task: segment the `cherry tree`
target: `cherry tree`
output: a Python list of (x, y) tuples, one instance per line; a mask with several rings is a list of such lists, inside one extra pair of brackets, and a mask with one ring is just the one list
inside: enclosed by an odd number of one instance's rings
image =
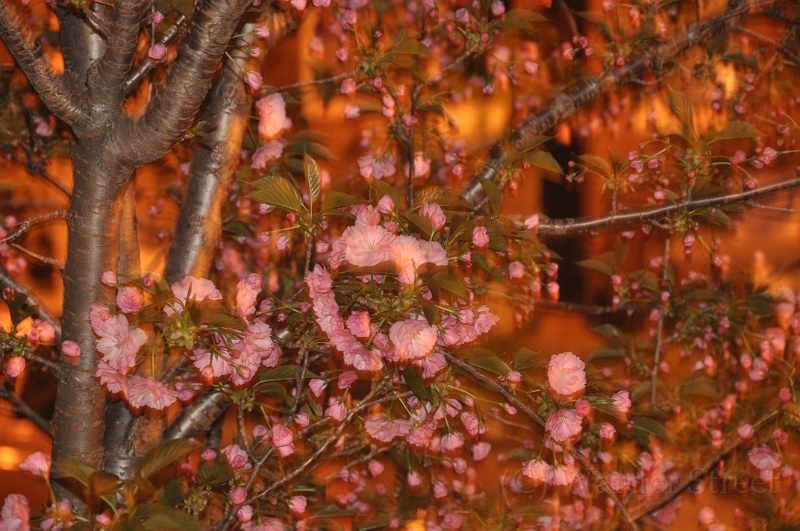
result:
[[(21, 467), (43, 478), (52, 496), (48, 506), (36, 509), (17, 493), (5, 499), (1, 525), (8, 529), (199, 529), (462, 528), (581, 529), (670, 525), (686, 490), (712, 475), (759, 503), (731, 518), (706, 507), (697, 515), (702, 526), (783, 529), (798, 524), (796, 446), (800, 421), (796, 367), (800, 318), (793, 289), (760, 286), (727, 256), (724, 237), (762, 198), (797, 186), (795, 69), (797, 65), (796, 8), (774, 0), (720, 4), (604, 1), (579, 12), (560, 0), (553, 7), (512, 1), (217, 0), (18, 3), (0, 0), (0, 37), (16, 62), (2, 81), (2, 159), (67, 197), (68, 208), (7, 216), (0, 231), (4, 299), (11, 319), (3, 329), (4, 398), (53, 438), (53, 456), (33, 453)], [(540, 351), (534, 343), (507, 353), (491, 346), (502, 314), (520, 328), (550, 307), (604, 317), (594, 329), (608, 344), (595, 352)], [(160, 267), (143, 263), (135, 183), (151, 167), (175, 185), (159, 204), (173, 202), (179, 210)], [(592, 197), (594, 214), (565, 220), (506, 204), (541, 178)], [(601, 305), (560, 298), (559, 271), (574, 266), (552, 249), (564, 239), (588, 234), (590, 256), (576, 265), (602, 275)], [(57, 396), (52, 423), (23, 402), (10, 385), (33, 365), (57, 375)], [(64, 292), (62, 316), (51, 315), (19, 276), (30, 260), (60, 269)], [(502, 135), (477, 143), (460, 129), (459, 107), (499, 104), (509, 116)], [(69, 230), (66, 257), (43, 256), (24, 246), (32, 226), (64, 220)], [(310, 96), (360, 137), (338, 161), (325, 142), (338, 131), (314, 131)], [(310, 79), (288, 78), (276, 69), (287, 46), (306, 46), (318, 70)], [(67, 184), (50, 170), (51, 159), (68, 153), (73, 173)], [(617, 139), (602, 156), (590, 150), (591, 139), (607, 134)], [(686, 376), (666, 377), (676, 360)]]

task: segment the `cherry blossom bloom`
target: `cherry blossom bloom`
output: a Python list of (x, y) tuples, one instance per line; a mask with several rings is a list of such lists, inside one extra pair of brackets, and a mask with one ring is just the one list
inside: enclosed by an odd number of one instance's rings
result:
[(109, 308), (100, 304), (92, 303), (89, 317), (91, 326), (94, 332), (97, 334), (107, 320), (112, 316)]
[(586, 387), (585, 363), (571, 352), (565, 352), (551, 357), (548, 367), (548, 382), (551, 388), (557, 393), (561, 395), (570, 395), (582, 390)]
[[(213, 282), (207, 279), (198, 279), (192, 276), (186, 275), (181, 282), (172, 283), (171, 289), (174, 295), (180, 304), (182, 309), (189, 298), (197, 302), (201, 302), (207, 298), (210, 300), (222, 300), (222, 296), (218, 289), (214, 286)], [(167, 315), (172, 315), (173, 309), (168, 306), (164, 310)]]
[(551, 438), (556, 441), (563, 442), (581, 433), (582, 429), (582, 419), (576, 414), (574, 410), (568, 409), (560, 409), (548, 418), (545, 428)]
[(326, 388), (327, 384), (324, 380), (318, 379), (313, 379), (309, 381), (309, 388), (314, 396), (320, 397), (325, 388)]
[(442, 452), (458, 450), (463, 446), (464, 440), (462, 436), (458, 433), (453, 432), (445, 435), (441, 437), (440, 444), (440, 448)]
[(102, 385), (105, 385), (110, 393), (121, 393), (124, 395), (127, 393), (128, 383), (126, 376), (108, 365), (109, 364), (99, 361), (95, 376), (99, 378)]
[(384, 442), (389, 442), (398, 437), (406, 437), (413, 427), (413, 423), (409, 420), (400, 419), (388, 421), (385, 412), (378, 415), (364, 420), (364, 427), (366, 432), (375, 439)]
[[(414, 178), (418, 178), (426, 176), (430, 171), (430, 159), (426, 158), (422, 152), (416, 152), (414, 159)], [(410, 168), (408, 162), (404, 166), (404, 172), (407, 177), (409, 174)]]
[(448, 264), (444, 248), (437, 242), (427, 242), (410, 236), (402, 235), (396, 237), (390, 244), (390, 249), (391, 258), (400, 270), (398, 281), (404, 284), (412, 284), (416, 282), (416, 270), (424, 264), (430, 262), (440, 266)]
[(347, 327), (354, 336), (361, 338), (366, 338), (370, 336), (370, 320), (369, 313), (365, 311), (353, 311), (347, 320)]
[(627, 414), (630, 410), (632, 404), (629, 395), (628, 391), (618, 391), (612, 398), (612, 404), (615, 410), (620, 413)]
[(472, 445), (472, 457), (474, 461), (480, 461), (487, 457), (491, 450), (491, 444), (487, 442), (480, 442)]
[(247, 453), (237, 445), (233, 444), (222, 449), (221, 452), (228, 460), (231, 466), (237, 471), (244, 471), (249, 470), (253, 467), (248, 461)]
[(73, 341), (68, 340), (63, 342), (61, 348), (63, 355), (70, 358), (79, 358), (81, 355), (81, 349), (79, 344)]
[(127, 401), (133, 407), (149, 407), (155, 409), (161, 410), (175, 402), (177, 398), (177, 392), (170, 388), (165, 384), (151, 377), (141, 377), (137, 375), (132, 375), (128, 377), (128, 384)]
[(50, 457), (41, 452), (35, 452), (27, 457), (21, 465), (20, 463), (20, 469), (39, 476), (45, 477), (49, 475), (51, 463)]
[(470, 412), (465, 411), (460, 414), (461, 421), (468, 433), (473, 437), (478, 435), (480, 430), (479, 420), (476, 415)]
[(101, 359), (114, 369), (124, 373), (128, 368), (135, 366), (135, 358), (138, 351), (147, 341), (146, 334), (140, 328), (129, 329), (127, 318), (121, 314), (109, 318), (96, 333), (100, 337), (95, 348), (105, 356)]
[(538, 227), (540, 222), (539, 214), (535, 214), (525, 219), (523, 223), (525, 227), (529, 230), (536, 232), (538, 231)]
[(433, 378), (447, 366), (447, 362), (444, 356), (440, 352), (435, 352), (427, 357), (411, 361), (416, 365), (422, 367), (423, 371), (422, 376), (426, 379)]
[(538, 459), (534, 459), (525, 463), (523, 467), (522, 473), (526, 476), (531, 479), (537, 484), (544, 482), (550, 474), (552, 469), (551, 465)]
[(55, 330), (52, 324), (46, 321), (39, 319), (33, 319), (31, 326), (27, 334), (27, 338), (31, 341), (45, 344), (53, 342), (55, 338)]
[(341, 84), (340, 89), (342, 94), (348, 95), (355, 94), (357, 86), (355, 80), (351, 78), (345, 78)]
[(698, 520), (700, 524), (706, 526), (710, 526), (714, 522), (715, 516), (715, 511), (711, 507), (705, 506), (700, 511), (698, 515)]
[(258, 128), (259, 136), (263, 138), (272, 138), (278, 135), (283, 129), (287, 118), (286, 113), (286, 104), (281, 95), (276, 93), (260, 99), (256, 102), (256, 107), (259, 117), (259, 123)]
[(423, 202), (419, 212), (420, 215), (429, 219), (434, 230), (437, 231), (443, 228), (446, 222), (446, 217), (441, 207), (436, 203)]
[(489, 243), (489, 238), (488, 233), (486, 227), (482, 226), (476, 226), (473, 230), (473, 234), (472, 241), (474, 246), (480, 248), (487, 246)]
[(232, 370), (231, 364), (224, 357), (217, 354), (212, 354), (209, 349), (200, 347), (195, 349), (190, 357), (193, 361), (194, 366), (205, 374), (207, 369), (210, 373), (209, 378), (217, 378), (222, 376), (231, 374)]
[(609, 423), (602, 423), (600, 429), (599, 434), (601, 439), (612, 439), (616, 432), (614, 426)]
[(517, 261), (512, 261), (509, 265), (509, 279), (518, 279), (523, 277), (525, 273), (525, 266), (521, 262)]
[(266, 167), (268, 162), (272, 160), (278, 160), (282, 156), (284, 147), (283, 143), (278, 140), (272, 140), (263, 145), (258, 147), (251, 157), (251, 167), (254, 169), (262, 169)]
[(30, 511), (28, 502), (25, 496), (21, 494), (9, 494), (6, 498), (0, 515), (2, 518), (2, 527), (3, 531), (30, 531)]
[(116, 302), (121, 311), (125, 313), (136, 313), (142, 309), (144, 302), (144, 298), (140, 291), (133, 287), (129, 286), (118, 291), (116, 299)]
[(243, 504), (247, 497), (247, 491), (242, 487), (238, 485), (231, 493), (230, 500), (234, 505), (238, 505)]
[(547, 476), (546, 481), (549, 485), (558, 486), (564, 486), (572, 484), (577, 475), (577, 470), (574, 464), (563, 464), (563, 463), (558, 466), (550, 469)]
[[(346, 104), (344, 107), (344, 114), (346, 119), (354, 119), (359, 117), (361, 110), (359, 106), (351, 104)], [(372, 175), (369, 176), (372, 177)]]
[(578, 400), (575, 404), (575, 410), (579, 417), (586, 417), (590, 413), (591, 409), (591, 404), (586, 400)]
[(252, 505), (247, 505), (241, 506), (237, 512), (237, 516), (240, 522), (245, 523), (251, 521), (254, 511)]
[(748, 439), (752, 437), (754, 433), (754, 429), (752, 425), (746, 424), (738, 428), (737, 432), (739, 436), (743, 439)]
[(265, 26), (259, 26), (255, 28), (254, 32), (258, 38), (266, 39), (270, 37), (270, 33), (269, 29)]
[(244, 79), (250, 90), (254, 92), (258, 91), (261, 87), (263, 83), (262, 77), (260, 73), (254, 71), (246, 72)]
[(291, 498), (289, 502), (289, 507), (290, 511), (296, 514), (302, 514), (306, 511), (307, 501), (305, 496), (298, 495)]
[(781, 461), (777, 454), (767, 447), (762, 445), (760, 447), (751, 449), (748, 453), (750, 463), (761, 471), (770, 471), (775, 468), (781, 466)]
[(281, 457), (286, 457), (294, 453), (295, 450), (293, 440), (294, 437), (291, 431), (280, 424), (273, 425), (271, 432), (271, 437), (273, 444)]
[(391, 259), (390, 246), (396, 237), (381, 226), (359, 225), (348, 227), (344, 232), (341, 237), (334, 242), (334, 254), (340, 246), (345, 261), (356, 266), (374, 266)]
[(148, 53), (148, 57), (155, 61), (160, 61), (166, 54), (166, 46), (161, 43), (157, 43), (150, 47)]
[(19, 356), (15, 356), (8, 359), (5, 365), (5, 373), (10, 377), (16, 377), (23, 372), (26, 366), (26, 361), (23, 357)]
[(401, 360), (414, 359), (426, 357), (431, 354), (436, 344), (438, 336), (437, 330), (435, 326), (428, 325), (427, 320), (409, 319), (395, 323), (390, 327), (389, 338)]
[(434, 498), (438, 499), (446, 497), (449, 493), (449, 492), (445, 484), (441, 482), (436, 482), (433, 490), (434, 494)]
[(114, 271), (108, 270), (101, 275), (101, 282), (106, 285), (112, 287), (116, 285), (118, 280), (117, 275)]
[(418, 487), (421, 483), (421, 477), (419, 473), (415, 471), (408, 473), (407, 478), (407, 482), (410, 487)]
[(162, 12), (160, 11), (156, 11), (153, 15), (153, 21), (155, 24), (159, 24), (164, 20), (164, 16)]
[(347, 410), (343, 403), (337, 399), (331, 398), (329, 402), (329, 406), (324, 412), (324, 416), (332, 418), (340, 422), (343, 421), (347, 414)]

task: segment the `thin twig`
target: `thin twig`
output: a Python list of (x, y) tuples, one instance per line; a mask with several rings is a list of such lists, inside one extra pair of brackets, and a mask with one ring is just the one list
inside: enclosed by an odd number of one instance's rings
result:
[[(662, 344), (665, 313), (663, 309), (660, 312), (657, 328), (653, 365), (651, 372), (651, 407), (655, 407), (657, 395), (657, 388), (658, 374)], [(671, 233), (665, 238), (662, 267), (662, 282), (667, 282), (668, 274), (670, 251)]]
[(0, 397), (14, 405), (14, 411), (30, 420), (43, 432), (49, 437), (53, 438), (52, 429), (50, 423), (42, 417), (20, 398), (13, 393), (5, 384), (0, 387)]
[(60, 322), (48, 312), (39, 299), (33, 293), (31, 289), (10, 276), (4, 269), (0, 268), (0, 285), (13, 289), (15, 293), (25, 296), (29, 299), (29, 303), (37, 307), (37, 313), (40, 318), (53, 326), (56, 334), (56, 342), (59, 343), (62, 332)]
[[(470, 364), (449, 354), (444, 354), (447, 361), (472, 377), (486, 388), (501, 394), (512, 404), (541, 426), (545, 427), (545, 420), (526, 404), (519, 400), (510, 389), (485, 375)], [(602, 475), (581, 452), (574, 450), (568, 450), (573, 457), (586, 469), (602, 490), (614, 503), (623, 520), (633, 531), (639, 531), (638, 525), (628, 512), (625, 506), (608, 484)]]
[(745, 202), (750, 199), (775, 193), (779, 191), (797, 188), (800, 184), (800, 173), (793, 179), (783, 180), (760, 187), (731, 194), (718, 194), (695, 198), (690, 201), (648, 207), (599, 216), (571, 219), (541, 220), (538, 229), (538, 234), (548, 236), (565, 236), (590, 231), (595, 229), (621, 225), (645, 222), (664, 218), (671, 214), (688, 210), (696, 210)]
[(760, 209), (776, 211), (787, 213), (795, 213), (800, 212), (800, 209), (789, 207), (782, 207), (771, 205), (767, 205), (763, 204), (753, 201), (746, 201), (744, 204), (751, 207)]
[(35, 258), (48, 265), (56, 266), (60, 270), (64, 270), (65, 264), (63, 261), (57, 259), (44, 256), (40, 254), (34, 252), (19, 245), (13, 242), (10, 246), (34, 258)]
[(57, 219), (69, 219), (70, 215), (68, 211), (64, 210), (57, 210), (36, 216), (18, 223), (16, 230), (12, 233), (3, 238), (0, 238), (0, 244), (7, 243), (12, 243), (27, 233), (32, 227), (34, 225)]
[(36, 355), (28, 352), (23, 353), (23, 357), (27, 359), (48, 367), (56, 376), (59, 372), (59, 368), (58, 363)]
[[(123, 84), (123, 92), (126, 96), (133, 92), (139, 84), (147, 75), (159, 62), (152, 60), (149, 56), (145, 56), (136, 66), (131, 72)], [(182, 27), (186, 21), (186, 17), (181, 14), (176, 20), (174, 24), (165, 30), (158, 42), (167, 47), (179, 34)]]
[(274, 87), (267, 87), (260, 90), (255, 97), (260, 98), (275, 93), (308, 86), (329, 83), (334, 83), (348, 78), (358, 76), (359, 70), (357, 69), (325, 78), (298, 82), (290, 84)]
[(766, 36), (737, 24), (734, 28), (735, 30), (753, 37), (766, 43), (774, 45), (780, 52), (800, 66), (800, 58), (790, 49), (785, 45)]

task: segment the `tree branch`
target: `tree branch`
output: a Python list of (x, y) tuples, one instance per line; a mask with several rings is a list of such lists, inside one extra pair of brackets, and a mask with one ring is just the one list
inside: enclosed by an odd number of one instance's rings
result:
[(223, 392), (215, 390), (200, 397), (184, 410), (178, 418), (164, 432), (161, 440), (168, 440), (181, 439), (200, 436), (208, 430), (215, 421), (229, 406), (229, 397)]
[(101, 59), (89, 71), (89, 93), (93, 101), (93, 122), (99, 125), (117, 116), (119, 107), (125, 96), (123, 84), (133, 62), (133, 57), (136, 50), (139, 25), (143, 12), (144, 0), (118, 0), (114, 3), (113, 12), (110, 17), (111, 25), (106, 37), (106, 50)]
[(55, 115), (66, 123), (78, 134), (85, 124), (85, 113), (78, 99), (66, 83), (63, 77), (56, 74), (27, 25), (11, 0), (0, 0), (0, 36), (35, 90), (43, 102)]
[(52, 439), (52, 431), (50, 422), (42, 417), (19, 397), (14, 394), (5, 384), (0, 385), (0, 398), (10, 402), (14, 407), (15, 412), (30, 420), (44, 433)]
[[(145, 56), (128, 75), (123, 84), (123, 97), (126, 97), (132, 93), (145, 78), (150, 71), (158, 64), (158, 61), (151, 60), (149, 56)], [(158, 43), (168, 46), (179, 34), (186, 21), (186, 17), (182, 14), (176, 19), (175, 23), (164, 31)]]
[(20, 283), (9, 275), (4, 269), (0, 268), (0, 285), (11, 288), (17, 293), (21, 294), (27, 297), (32, 305), (38, 306), (37, 313), (40, 318), (53, 326), (56, 334), (56, 342), (60, 342), (62, 332), (60, 322), (46, 310), (39, 299), (34, 295), (29, 287)]
[(42, 214), (26, 220), (19, 223), (15, 231), (4, 238), (0, 238), (0, 244), (7, 243), (9, 244), (14, 242), (26, 234), (35, 224), (42, 223), (56, 219), (69, 219), (69, 212), (64, 210), (58, 210)]
[(238, 22), (249, 2), (245, 0), (200, 0), (185, 37), (182, 41), (177, 58), (169, 67), (163, 84), (158, 90), (143, 116), (137, 120), (124, 120), (114, 129), (112, 142), (120, 152), (123, 164), (133, 167), (158, 159), (180, 141), (192, 125), (199, 109), (208, 92)]
[[(726, 32), (756, 11), (764, 10), (776, 4), (778, 0), (757, 0), (753, 2), (737, 2), (731, 0), (727, 11), (722, 15), (694, 28), (676, 40), (651, 49), (642, 51), (637, 57), (631, 59), (624, 67), (606, 71), (601, 76), (583, 78), (544, 102), (542, 111), (532, 117), (514, 131), (511, 136), (516, 138), (514, 145), (517, 150), (524, 150), (532, 139), (574, 114), (580, 109), (601, 96), (628, 82), (641, 78), (643, 74), (649, 70), (658, 71), (676, 57), (693, 47)], [(480, 179), (495, 180), (499, 169), (508, 161), (508, 154), (499, 142), (490, 151), (490, 157), (461, 195), (477, 210), (486, 201)]]
[(652, 206), (620, 213), (574, 219), (570, 218), (555, 220), (541, 220), (538, 229), (539, 235), (552, 236), (565, 236), (607, 227), (643, 222), (660, 219), (677, 212), (722, 206), (745, 202), (754, 198), (771, 194), (784, 190), (792, 189), (800, 186), (800, 173), (793, 179), (781, 180), (771, 184), (736, 193), (705, 196), (677, 203)]

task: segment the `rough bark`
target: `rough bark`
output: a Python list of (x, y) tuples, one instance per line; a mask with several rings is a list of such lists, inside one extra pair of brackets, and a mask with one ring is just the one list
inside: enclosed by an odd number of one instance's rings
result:
[(46, 106), (58, 117), (74, 129), (79, 129), (84, 121), (85, 113), (80, 100), (63, 78), (55, 73), (36, 40), (11, 0), (0, 0), (0, 37), (14, 57), (32, 85)]

